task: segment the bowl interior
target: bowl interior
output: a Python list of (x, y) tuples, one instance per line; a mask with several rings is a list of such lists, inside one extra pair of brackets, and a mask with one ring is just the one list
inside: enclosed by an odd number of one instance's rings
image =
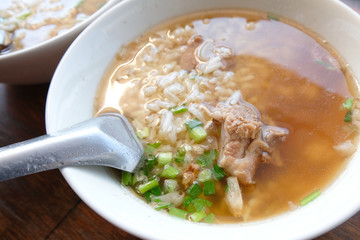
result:
[[(184, 0), (180, 1), (160, 0), (131, 0), (122, 2), (95, 21), (75, 40), (61, 61), (52, 80), (46, 106), (46, 129), (49, 134), (78, 122), (92, 117), (94, 103), (101, 78), (122, 44), (128, 42), (149, 28), (167, 19), (195, 11), (216, 8), (245, 8), (266, 11), (294, 20), (318, 33), (330, 42), (341, 54), (349, 65), (358, 80), (360, 75), (360, 63), (357, 58), (360, 54), (360, 17), (348, 7), (335, 0), (300, 0), (225, 0), (221, 1), (211, 0)], [(360, 162), (356, 160), (360, 152), (358, 150), (353, 159), (338, 178), (316, 201), (297, 210), (266, 220), (252, 223), (224, 224), (217, 225), (197, 224), (177, 219), (154, 210), (120, 185), (109, 169), (98, 167), (68, 167), (61, 170), (65, 178), (80, 198), (99, 214), (115, 225), (140, 237), (156, 239), (170, 239), (201, 238), (205, 236), (209, 239), (219, 238), (236, 239), (241, 236), (247, 239), (255, 239), (270, 235), (275, 239), (308, 239), (327, 231), (344, 221), (360, 209)], [(179, 234), (179, 229), (187, 229)]]

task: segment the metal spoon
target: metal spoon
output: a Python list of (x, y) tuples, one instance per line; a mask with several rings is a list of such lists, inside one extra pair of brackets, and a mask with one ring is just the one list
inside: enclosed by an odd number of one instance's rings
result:
[(52, 134), (45, 135), (32, 139), (0, 148), (0, 181), (2, 181), (39, 172), (67, 166), (98, 165), (111, 167), (122, 170), (132, 172), (138, 167), (143, 152), (143, 148), (125, 117), (120, 114), (114, 113), (107, 113), (97, 117)]
[(12, 40), (11, 35), (10, 33), (4, 30), (0, 29), (0, 53), (5, 52), (9, 50), (10, 50), (12, 44)]

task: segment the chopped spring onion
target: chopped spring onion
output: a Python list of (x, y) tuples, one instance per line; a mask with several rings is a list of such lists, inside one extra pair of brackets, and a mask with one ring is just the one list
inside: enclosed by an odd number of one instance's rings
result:
[(346, 100), (343, 104), (343, 108), (350, 110), (352, 109), (353, 101), (353, 99), (346, 99)]
[(218, 150), (214, 149), (210, 151), (205, 151), (203, 155), (199, 156), (196, 158), (198, 163), (202, 166), (205, 167), (211, 167), (213, 163), (213, 162), (217, 157), (217, 151)]
[(147, 144), (144, 150), (144, 153), (151, 154), (163, 143), (160, 142), (156, 142), (152, 144)]
[(321, 194), (320, 190), (316, 190), (309, 195), (304, 198), (300, 201), (300, 205), (303, 206), (314, 200), (316, 198)]
[(195, 182), (188, 188), (187, 193), (193, 198), (197, 198), (202, 192), (203, 191), (200, 185), (198, 184), (200, 183)]
[(212, 202), (209, 201), (204, 199), (198, 198), (197, 199), (193, 199), (191, 203), (192, 203), (197, 212), (204, 210), (208, 207), (212, 206)]
[(168, 109), (171, 111), (175, 114), (179, 114), (185, 112), (189, 111), (188, 110), (186, 106), (185, 105), (184, 103), (183, 105), (171, 108), (172, 109)]
[(212, 179), (212, 173), (210, 169), (205, 169), (201, 171), (198, 176), (198, 181), (203, 182), (204, 182), (208, 181)]
[(203, 222), (208, 223), (213, 223), (215, 219), (215, 215), (212, 213), (210, 213), (210, 214), (206, 216), (203, 220)]
[(202, 126), (197, 126), (199, 127), (196, 127), (190, 130), (189, 135), (191, 139), (195, 141), (195, 143), (200, 143), (205, 140), (207, 136), (207, 132), (205, 130)]
[(150, 190), (149, 192), (153, 195), (158, 196), (162, 195), (162, 192), (160, 186), (157, 186), (151, 189)]
[(171, 162), (172, 158), (172, 153), (170, 152), (162, 152), (164, 153), (159, 153), (157, 157), (159, 167), (160, 166), (164, 166), (169, 163)]
[(178, 188), (178, 184), (176, 180), (172, 179), (167, 179), (163, 181), (165, 182), (164, 183), (163, 188), (165, 193), (168, 193), (173, 192)]
[(153, 155), (149, 155), (148, 157), (144, 159), (144, 165), (143, 170), (144, 168), (144, 173), (147, 177), (148, 176), (150, 175), (150, 171), (154, 168), (156, 160), (155, 156)]
[(196, 119), (191, 119), (193, 120), (189, 120), (185, 122), (185, 124), (186, 128), (190, 131), (195, 128), (203, 125), (204, 124), (200, 121)]
[(141, 130), (142, 129), (138, 129), (136, 132), (136, 136), (140, 139), (141, 139), (145, 138), (149, 136), (149, 129), (150, 128), (146, 127), (145, 128)]
[(344, 123), (345, 122), (349, 123), (352, 122), (352, 114), (351, 110), (348, 110), (345, 115), (344, 119)]
[(173, 206), (173, 204), (171, 203), (165, 203), (161, 202), (157, 204), (159, 205), (153, 209), (160, 211), (159, 210), (168, 208)]
[(194, 222), (198, 222), (202, 220), (207, 216), (205, 212), (203, 211), (199, 211), (201, 212), (196, 212), (190, 215), (189, 218), (190, 220)]
[(151, 180), (143, 184), (139, 185), (138, 190), (139, 190), (141, 194), (143, 194), (153, 188), (159, 186), (159, 182), (155, 179)]
[(32, 14), (31, 12), (26, 12), (28, 13), (25, 13), (17, 17), (17, 19), (22, 20), (24, 20)]
[(164, 166), (164, 169), (160, 176), (166, 178), (168, 178), (173, 179), (177, 177), (180, 172), (179, 170), (175, 168), (168, 164)]
[(174, 161), (182, 165), (185, 159), (186, 152), (186, 148), (184, 147), (180, 147), (177, 151), (175, 155), (174, 156)]
[(169, 210), (169, 215), (170, 215), (184, 219), (186, 219), (186, 217), (188, 213), (187, 211), (179, 209), (174, 207), (170, 207)]
[(215, 182), (213, 181), (208, 181), (203, 183), (204, 187), (204, 195), (206, 196), (215, 194)]
[(345, 103), (342, 104), (343, 108), (347, 109), (347, 111), (344, 118), (344, 122), (348, 122), (346, 123), (352, 122), (352, 113), (353, 99), (346, 99)]
[(183, 205), (185, 208), (189, 206), (193, 200), (193, 198), (189, 196), (185, 196), (183, 199)]
[(226, 175), (223, 169), (216, 164), (215, 163), (212, 169), (212, 172), (215, 179), (218, 180), (219, 180), (226, 176)]
[(279, 21), (279, 17), (276, 15), (272, 13), (268, 13), (267, 17), (270, 21), (271, 20)]
[(132, 181), (132, 174), (128, 172), (124, 171), (122, 171), (121, 174), (121, 181), (123, 185), (127, 186), (131, 185)]

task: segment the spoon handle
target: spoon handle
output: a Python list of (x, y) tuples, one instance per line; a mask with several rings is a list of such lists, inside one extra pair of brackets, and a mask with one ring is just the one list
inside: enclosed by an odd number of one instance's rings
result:
[(0, 148), (0, 181), (6, 180), (30, 174), (67, 166), (94, 165), (107, 166), (131, 172), (135, 170), (139, 163), (143, 152), (143, 149), (126, 119), (121, 114), (105, 114), (81, 123), (53, 134), (49, 134), (25, 141)]

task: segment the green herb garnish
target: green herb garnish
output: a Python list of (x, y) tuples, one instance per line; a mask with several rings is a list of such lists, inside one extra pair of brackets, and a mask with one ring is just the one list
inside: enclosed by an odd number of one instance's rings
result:
[(215, 182), (213, 181), (208, 181), (203, 183), (204, 185), (204, 195), (206, 196), (210, 195), (214, 195), (215, 193)]
[(214, 161), (217, 157), (218, 156), (217, 152), (218, 151), (214, 149), (210, 151), (205, 151), (203, 155), (199, 156), (196, 158), (198, 163), (202, 166), (205, 167), (211, 167)]
[(314, 200), (316, 198), (321, 194), (320, 190), (316, 190), (309, 195), (304, 198), (300, 201), (300, 205), (303, 206)]
[(155, 179), (154, 179), (152, 180), (151, 180), (143, 184), (139, 185), (138, 190), (139, 190), (141, 194), (143, 194), (151, 189), (156, 187), (159, 186), (159, 182)]
[(219, 180), (226, 176), (226, 175), (223, 169), (216, 164), (215, 163), (212, 169), (212, 172), (215, 179), (218, 180)]
[(152, 144), (147, 144), (145, 148), (144, 149), (144, 153), (150, 154), (154, 154), (152, 153), (163, 143), (159, 142), (156, 142)]
[(169, 210), (169, 215), (171, 215), (179, 218), (186, 219), (186, 217), (188, 213), (187, 211), (173, 207), (170, 207)]
[(28, 13), (25, 13), (17, 17), (17, 19), (22, 20), (24, 20), (32, 14), (31, 12), (26, 12)]
[(169, 110), (175, 114), (178, 114), (183, 113), (188, 111), (187, 106), (186, 108), (185, 104), (180, 105), (182, 106), (178, 106), (170, 108)]
[(203, 191), (200, 185), (196, 182), (195, 182), (188, 188), (187, 193), (193, 198), (197, 198), (202, 192)]

